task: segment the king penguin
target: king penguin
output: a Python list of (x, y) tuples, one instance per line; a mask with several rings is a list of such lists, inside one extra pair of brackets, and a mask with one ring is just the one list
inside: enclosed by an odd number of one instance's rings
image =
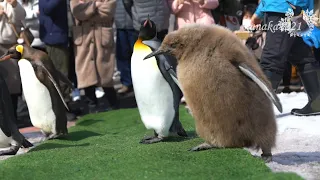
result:
[(64, 100), (60, 89), (59, 80), (67, 84), (72, 87), (71, 82), (61, 72), (56, 69), (47, 54), (39, 50), (23, 45), (16, 45), (11, 48), (1, 57), (0, 61), (11, 59), (17, 59), (20, 73), (23, 92), (29, 112), (30, 119), (33, 126), (40, 128), (47, 139), (54, 139), (62, 136), (68, 134), (66, 110), (68, 107)]
[(0, 148), (10, 148), (5, 150), (0, 150), (0, 156), (5, 155), (15, 155), (21, 146), (25, 148), (33, 147), (33, 144), (32, 144), (20, 133), (16, 124), (15, 123), (16, 119), (14, 113), (10, 94), (4, 78), (0, 75), (0, 100), (1, 98), (0, 107)]
[(187, 137), (187, 135), (179, 119), (179, 106), (182, 95), (181, 91), (174, 76), (170, 75), (169, 71), (173, 71), (174, 75), (174, 67), (172, 66), (175, 61), (168, 56), (162, 55), (154, 57), (147, 61), (143, 60), (145, 56), (152, 52), (160, 46), (161, 42), (156, 37), (156, 24), (148, 18), (143, 22), (142, 22), (138, 38), (134, 46), (133, 53), (131, 59), (131, 72), (134, 91), (137, 104), (142, 121), (147, 129), (154, 129), (154, 136), (143, 138), (139, 143), (149, 144), (163, 141), (166, 137), (178, 135), (178, 136)]
[(190, 149), (190, 151), (198, 151), (211, 149), (228, 148), (242, 148), (244, 147), (257, 149), (261, 148), (262, 152), (261, 157), (267, 162), (272, 160), (272, 156), (271, 149), (275, 146), (277, 130), (277, 126), (273, 104), (282, 113), (282, 105), (280, 100), (272, 89), (271, 84), (263, 72), (254, 56), (250, 53), (246, 47), (231, 30), (217, 25), (206, 25), (194, 23), (167, 34), (160, 47), (155, 51), (144, 58), (147, 59), (162, 54), (170, 54), (178, 60), (177, 71), (177, 76), (185, 98), (188, 105), (192, 111), (192, 114), (195, 121), (196, 133), (206, 141)]

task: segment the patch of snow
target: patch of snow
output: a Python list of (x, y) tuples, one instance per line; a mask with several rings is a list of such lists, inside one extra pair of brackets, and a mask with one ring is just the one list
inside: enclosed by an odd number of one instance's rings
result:
[[(272, 150), (273, 156), (273, 161), (267, 164), (274, 172), (293, 172), (308, 180), (320, 180), (320, 116), (296, 116), (289, 114), (293, 108), (302, 108), (307, 104), (308, 100), (306, 93), (297, 93), (293, 92), (289, 94), (278, 94), (283, 107), (283, 113), (281, 113), (274, 107), (275, 114), (276, 114), (278, 129), (276, 147)], [(254, 155), (260, 155), (261, 151), (258, 152), (248, 149)]]

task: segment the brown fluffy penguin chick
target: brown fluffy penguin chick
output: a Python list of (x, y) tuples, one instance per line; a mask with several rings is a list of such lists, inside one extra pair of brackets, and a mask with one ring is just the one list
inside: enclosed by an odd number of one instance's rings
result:
[(275, 118), (272, 102), (268, 98), (264, 92), (255, 81), (249, 78), (239, 67), (239, 64), (251, 71), (260, 82), (264, 83), (266, 88), (273, 93), (270, 84), (256, 60), (247, 49), (231, 31), (223, 27), (215, 25), (208, 26), (208, 25), (193, 24), (170, 33), (166, 36), (161, 46), (155, 53), (151, 53), (149, 57), (155, 54), (170, 53), (178, 59), (177, 76), (187, 103), (192, 111), (198, 135), (206, 142), (189, 150), (196, 151), (214, 148), (235, 148), (250, 147), (261, 148), (263, 153), (262, 156), (264, 160), (270, 161), (272, 157), (271, 149), (275, 144), (277, 128)]

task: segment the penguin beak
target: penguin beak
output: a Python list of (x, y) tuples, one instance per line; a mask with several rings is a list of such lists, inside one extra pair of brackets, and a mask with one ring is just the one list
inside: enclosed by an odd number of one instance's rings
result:
[(146, 27), (147, 25), (148, 23), (149, 25), (152, 29), (152, 24), (150, 20), (149, 13), (147, 19), (144, 23), (143, 26)]
[(153, 52), (146, 56), (143, 60), (145, 60), (154, 56), (160, 55), (165, 53), (167, 52), (160, 49), (158, 49), (158, 50)]
[(5, 54), (4, 55), (0, 57), (0, 61), (3, 61), (11, 59), (11, 55), (7, 53)]

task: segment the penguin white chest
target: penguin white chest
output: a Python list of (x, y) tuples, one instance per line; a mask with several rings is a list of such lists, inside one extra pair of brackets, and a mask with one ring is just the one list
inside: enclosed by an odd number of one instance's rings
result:
[(135, 48), (131, 60), (131, 69), (133, 85), (138, 108), (140, 113), (141, 118), (143, 122), (147, 129), (154, 129), (158, 133), (163, 136), (167, 136), (175, 115), (174, 105), (173, 94), (172, 90), (168, 82), (164, 78), (159, 69), (155, 57), (143, 60), (145, 56), (152, 52), (150, 48), (146, 47), (144, 48)]
[(21, 80), (22, 84), (23, 92), (29, 112), (29, 115), (33, 126), (40, 128), (46, 132), (50, 132), (54, 131), (55, 127), (56, 116), (55, 115), (52, 108), (52, 103), (50, 94), (46, 86), (41, 83), (36, 76), (36, 75), (31, 63), (25, 59), (21, 59), (18, 63), (20, 71)]

